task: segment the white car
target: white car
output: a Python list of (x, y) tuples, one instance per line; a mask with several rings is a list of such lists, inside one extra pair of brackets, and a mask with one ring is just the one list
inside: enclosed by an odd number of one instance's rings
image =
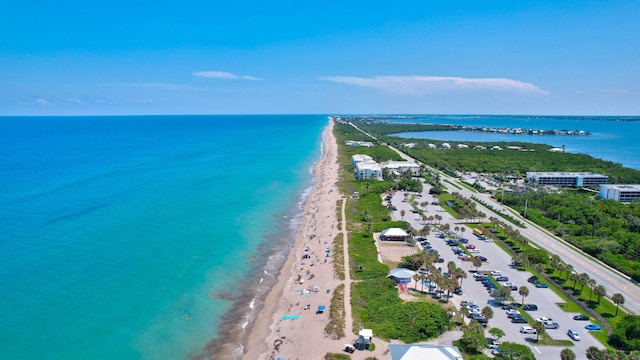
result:
[(535, 334), (537, 333), (535, 329), (529, 326), (522, 326), (520, 329), (520, 333), (527, 334)]
[(519, 311), (514, 309), (509, 309), (511, 310), (507, 310), (506, 313), (508, 315), (520, 315), (520, 312)]
[(473, 249), (469, 250), (469, 252), (475, 254), (479, 254), (480, 252), (480, 250), (478, 249)]
[(575, 341), (580, 341), (580, 337), (578, 333), (573, 330), (568, 330), (568, 332), (567, 333), (570, 338)]
[(495, 277), (496, 276), (500, 276), (502, 275), (501, 271), (492, 271), (490, 274)]
[(548, 322), (552, 322), (552, 319), (544, 317), (539, 317), (535, 319), (538, 322), (546, 323)]

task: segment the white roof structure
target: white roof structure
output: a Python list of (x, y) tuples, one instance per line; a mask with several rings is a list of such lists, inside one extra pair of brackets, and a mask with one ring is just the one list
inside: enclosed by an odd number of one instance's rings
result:
[(462, 360), (463, 358), (458, 348), (454, 346), (444, 346), (424, 344), (417, 345), (389, 344), (389, 348), (392, 360), (422, 360), (426, 359), (433, 360)]
[(382, 231), (382, 235), (385, 236), (398, 237), (402, 236), (407, 237), (408, 235), (408, 233), (404, 230), (400, 228), (390, 228)]
[(400, 279), (411, 279), (415, 273), (416, 272), (405, 268), (395, 268), (397, 269), (392, 269), (389, 274), (388, 277), (394, 277)]

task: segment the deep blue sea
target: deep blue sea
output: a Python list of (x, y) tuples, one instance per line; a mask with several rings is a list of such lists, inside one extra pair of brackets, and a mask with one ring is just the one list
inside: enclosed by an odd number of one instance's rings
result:
[(557, 147), (565, 146), (565, 151), (571, 153), (583, 153), (598, 158), (622, 164), (623, 166), (640, 170), (640, 117), (633, 118), (627, 117), (581, 117), (577, 116), (567, 117), (537, 116), (483, 116), (445, 115), (431, 115), (427, 116), (408, 116), (388, 118), (388, 122), (405, 122), (431, 124), (448, 124), (477, 127), (497, 127), (552, 130), (584, 130), (590, 132), (590, 136), (530, 135), (516, 135), (478, 132), (458, 131), (444, 131), (409, 133), (397, 134), (404, 138), (417, 138), (430, 139), (438, 141), (516, 142), (542, 143)]
[(271, 116), (10, 117), (0, 117), (0, 278), (2, 285), (0, 300), (0, 359), (180, 359), (202, 354), (205, 345), (246, 323), (248, 308), (257, 306), (253, 296), (271, 286), (263, 269), (278, 269), (284, 249), (291, 246), (302, 202), (312, 182), (311, 168), (321, 155), (321, 131), (327, 123), (327, 116)]

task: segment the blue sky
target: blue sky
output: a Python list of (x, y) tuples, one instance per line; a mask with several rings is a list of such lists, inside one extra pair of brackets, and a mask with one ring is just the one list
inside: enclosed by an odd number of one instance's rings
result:
[(409, 113), (619, 115), (640, 115), (640, 1), (453, 1), (259, 1), (112, 1), (108, 2), (8, 0), (0, 2), (0, 115), (166, 114)]

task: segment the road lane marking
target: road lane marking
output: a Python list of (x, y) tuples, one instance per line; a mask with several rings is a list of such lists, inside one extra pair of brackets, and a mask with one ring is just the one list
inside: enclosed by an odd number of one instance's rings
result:
[(540, 354), (541, 354), (541, 351), (536, 347), (534, 347), (535, 350)]

